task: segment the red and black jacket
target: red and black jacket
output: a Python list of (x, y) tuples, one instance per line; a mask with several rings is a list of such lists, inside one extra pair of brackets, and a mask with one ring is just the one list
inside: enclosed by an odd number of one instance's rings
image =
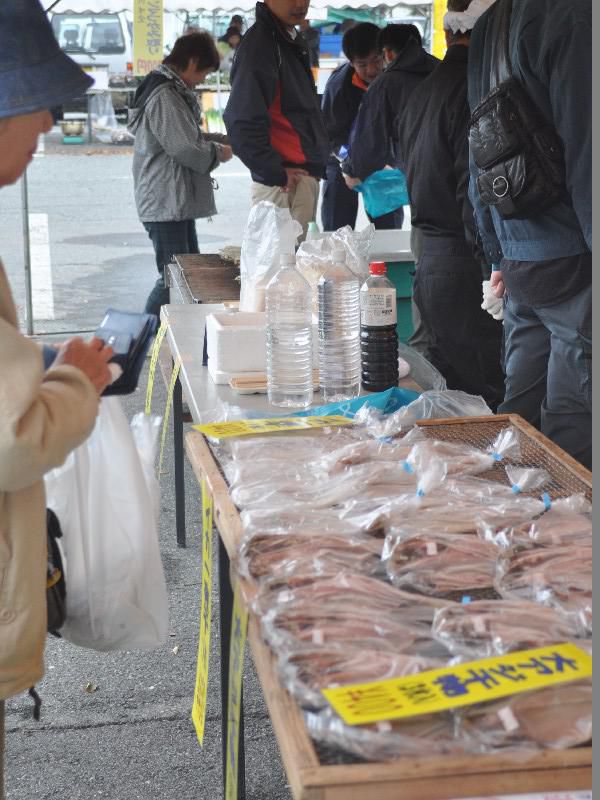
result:
[(317, 178), (322, 177), (329, 150), (328, 138), (322, 118), (309, 60), (307, 44), (300, 34), (294, 40), (261, 1), (256, 5), (256, 22), (244, 36), (236, 52), (231, 73), (231, 93), (224, 115), (225, 124), (234, 152), (251, 171), (253, 180), (269, 186), (283, 186), (288, 182), (284, 167), (301, 167)]

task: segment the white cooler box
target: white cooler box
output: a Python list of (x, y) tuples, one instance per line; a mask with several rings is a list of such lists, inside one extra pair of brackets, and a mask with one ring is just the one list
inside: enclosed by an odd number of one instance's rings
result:
[[(266, 371), (266, 312), (223, 312), (209, 315), (206, 320), (208, 370), (215, 384), (228, 384), (232, 377), (255, 373), (264, 375)], [(316, 319), (313, 318), (313, 365), (318, 367), (318, 335)]]

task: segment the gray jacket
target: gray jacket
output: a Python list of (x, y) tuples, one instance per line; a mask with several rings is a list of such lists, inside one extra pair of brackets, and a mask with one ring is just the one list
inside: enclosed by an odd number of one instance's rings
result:
[(219, 145), (206, 139), (200, 128), (197, 110), (192, 107), (178, 80), (174, 80), (155, 70), (146, 77), (136, 92), (134, 106), (130, 109), (128, 129), (135, 137), (133, 165), (135, 200), (139, 217), (141, 222), (179, 221), (211, 216), (216, 213), (211, 173), (219, 164)]

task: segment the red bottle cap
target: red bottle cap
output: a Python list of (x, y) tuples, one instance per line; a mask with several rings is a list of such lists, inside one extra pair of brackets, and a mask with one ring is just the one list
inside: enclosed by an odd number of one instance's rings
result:
[(385, 262), (371, 262), (369, 268), (370, 274), (375, 275), (386, 275), (386, 266)]

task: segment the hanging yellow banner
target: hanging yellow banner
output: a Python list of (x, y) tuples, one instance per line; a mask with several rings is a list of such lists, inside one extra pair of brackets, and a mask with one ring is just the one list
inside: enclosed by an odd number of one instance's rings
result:
[(248, 619), (248, 613), (241, 601), (239, 589), (235, 586), (231, 630), (229, 665), (228, 689), (227, 730), (227, 754), (225, 784), (225, 800), (238, 800), (238, 770), (243, 671)]
[(133, 5), (134, 20), (133, 25), (133, 71), (135, 75), (142, 76), (146, 75), (158, 66), (163, 61), (163, 0), (134, 0)]
[(447, 10), (447, 0), (433, 0), (432, 11), (432, 28), (433, 32), (432, 39), (432, 54), (438, 58), (443, 59), (447, 48), (444, 28), (443, 27), (443, 19)]
[(192, 718), (199, 743), (203, 744), (207, 702), (208, 681), (210, 650), (212, 593), (212, 538), (213, 516), (213, 501), (204, 479), (202, 479), (202, 569), (199, 641), (197, 663), (196, 682), (192, 712)]
[(350, 725), (365, 724), (426, 714), (487, 701), (534, 689), (540, 689), (554, 684), (586, 678), (592, 676), (592, 657), (571, 642), (478, 660), (440, 669), (426, 671), (412, 676), (322, 690), (323, 694), (344, 721)]
[(263, 419), (256, 419), (236, 420), (227, 422), (198, 425), (192, 427), (209, 437), (217, 439), (223, 438), (301, 430), (353, 424), (353, 420), (340, 415), (332, 415), (330, 416), (296, 417), (279, 417)]

